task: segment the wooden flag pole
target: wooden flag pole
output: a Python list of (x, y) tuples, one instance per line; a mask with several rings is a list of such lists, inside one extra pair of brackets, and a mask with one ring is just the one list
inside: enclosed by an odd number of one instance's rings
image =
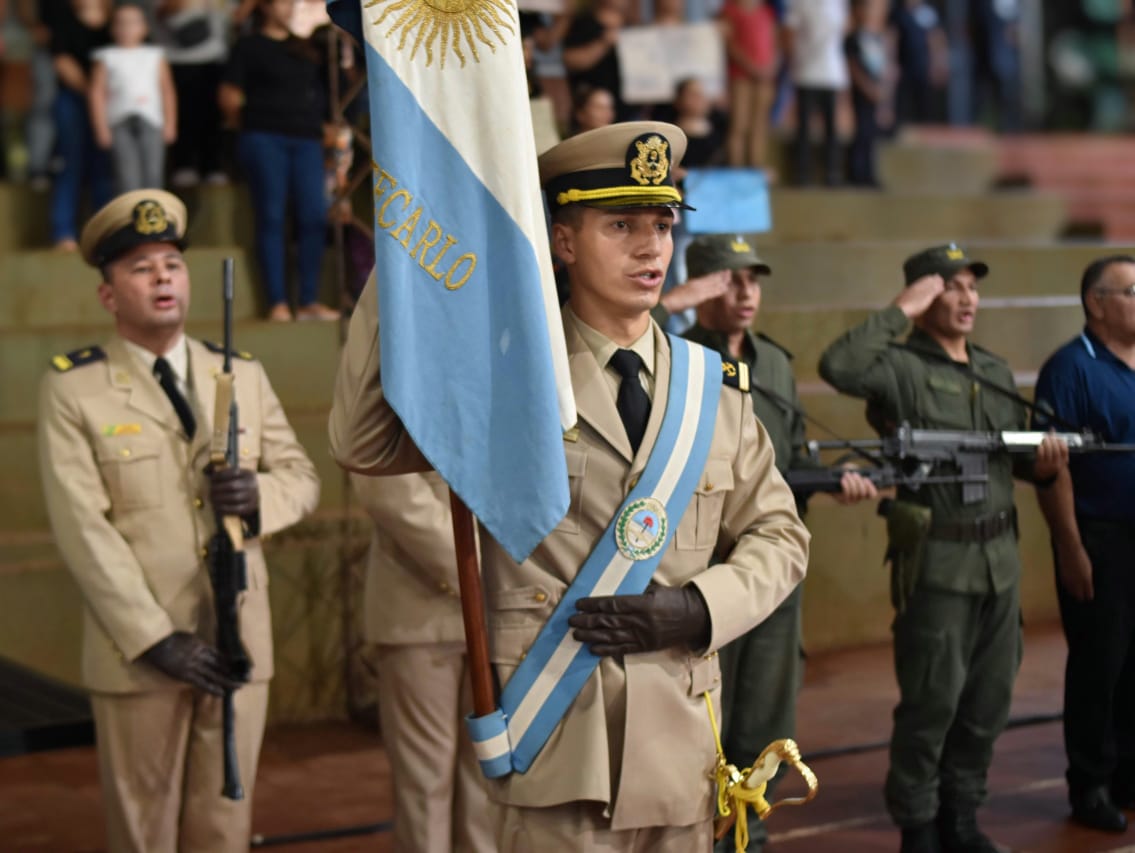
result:
[(473, 698), (474, 716), (481, 717), (491, 714), (496, 708), (495, 694), (489, 656), (483, 591), (477, 553), (474, 517), (462, 500), (450, 489), (454, 541), (456, 550), (458, 574)]

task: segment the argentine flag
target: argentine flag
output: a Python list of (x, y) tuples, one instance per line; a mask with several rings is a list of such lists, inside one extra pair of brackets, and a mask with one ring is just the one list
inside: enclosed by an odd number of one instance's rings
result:
[(383, 390), (420, 450), (498, 542), (521, 562), (565, 515), (570, 497), (561, 435), (576, 419), (540, 190), (516, 0), (328, 0), (331, 18), (365, 45), (371, 121), (376, 252)]

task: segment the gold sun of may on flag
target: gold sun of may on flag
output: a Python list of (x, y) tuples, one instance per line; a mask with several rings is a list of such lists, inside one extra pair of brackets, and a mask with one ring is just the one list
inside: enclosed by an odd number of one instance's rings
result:
[(440, 56), (440, 66), (444, 69), (447, 53), (451, 48), (464, 68), (466, 61), (465, 48), (478, 63), (478, 42), (495, 52), (497, 43), (504, 44), (508, 34), (513, 34), (513, 4), (507, 0), (366, 0), (364, 9), (385, 5), (384, 11), (373, 23), (377, 27), (392, 19), (385, 36), (391, 38), (400, 33), (397, 50), (404, 50), (409, 39), (413, 39), (410, 54), (412, 60), (420, 47), (424, 49), (428, 66), (433, 62), (436, 48)]

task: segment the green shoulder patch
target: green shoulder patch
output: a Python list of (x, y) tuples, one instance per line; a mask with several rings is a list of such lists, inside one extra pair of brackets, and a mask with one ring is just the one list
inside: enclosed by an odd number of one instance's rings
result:
[[(209, 350), (214, 353), (224, 355), (224, 348), (222, 344), (202, 339), (201, 343)], [(234, 349), (232, 353), (234, 357), (250, 361), (255, 360), (255, 358), (250, 352)]]
[(735, 388), (746, 393), (750, 391), (750, 380), (749, 367), (746, 363), (728, 359), (722, 359), (722, 377), (723, 385)]
[(772, 339), (763, 333), (759, 332), (756, 333), (756, 337), (765, 342), (773, 346), (779, 350), (790, 360), (794, 359), (793, 353), (776, 341)]
[(72, 369), (104, 360), (107, 356), (100, 346), (89, 346), (64, 354), (54, 356), (51, 360), (52, 366), (59, 372), (66, 372)]

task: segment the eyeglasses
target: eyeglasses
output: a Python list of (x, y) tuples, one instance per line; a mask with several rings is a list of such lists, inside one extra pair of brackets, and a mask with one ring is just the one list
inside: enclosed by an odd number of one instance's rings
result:
[(1099, 287), (1095, 288), (1096, 292), (1104, 294), (1120, 294), (1128, 298), (1135, 298), (1135, 283), (1122, 288), (1109, 288)]

